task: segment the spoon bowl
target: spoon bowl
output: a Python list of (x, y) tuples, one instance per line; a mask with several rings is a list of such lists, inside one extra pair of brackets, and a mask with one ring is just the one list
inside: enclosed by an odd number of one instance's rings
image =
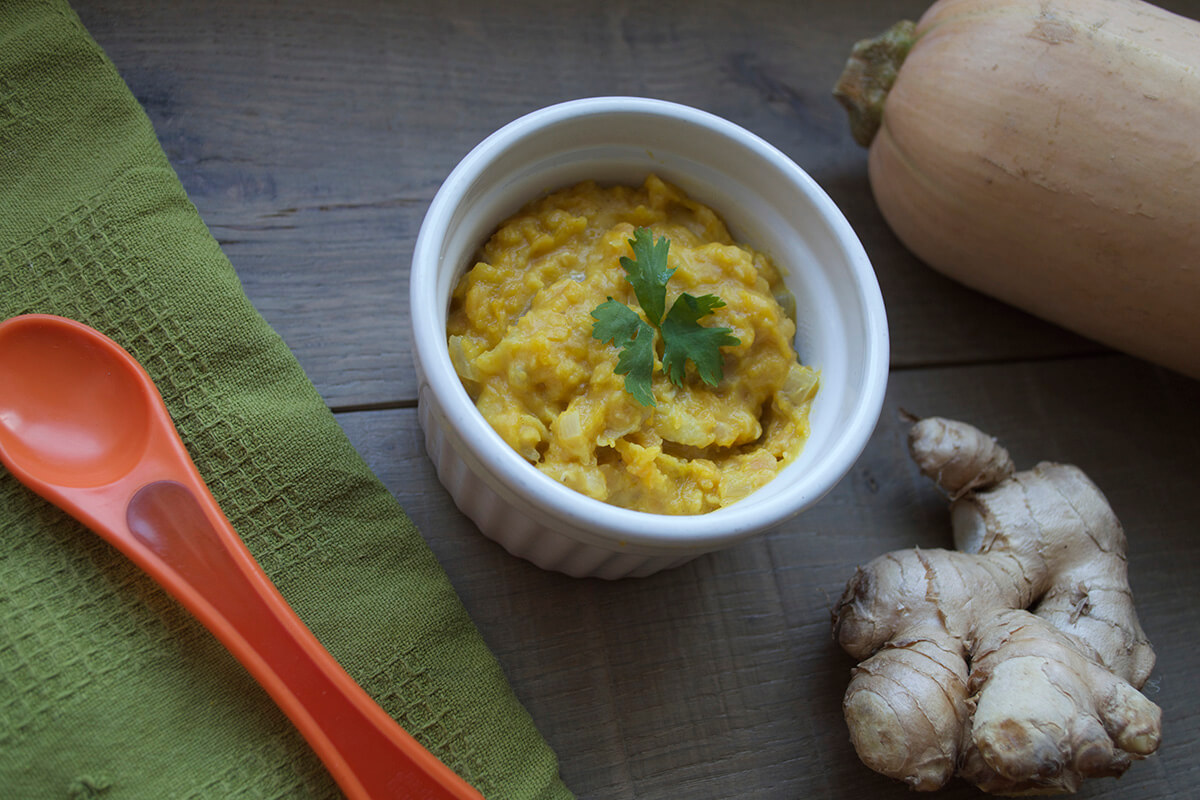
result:
[(111, 339), (79, 322), (48, 315), (23, 315), (0, 322), (0, 461), (22, 483), (99, 534), (145, 571), (210, 630), (264, 688), (305, 737), (350, 800), (482, 800), (482, 796), (399, 726), (340, 666), (311, 633), (266, 576), (226, 518), (190, 458), (153, 381), (137, 361)]
[[(107, 347), (101, 347), (60, 324), (48, 319), (28, 318), (25, 324), (6, 326), (0, 352), (0, 384), (6, 401), (0, 411), (0, 445), (13, 459), (55, 484), (73, 487), (89, 487), (113, 482), (129, 472), (141, 457), (147, 439), (145, 423), (151, 405), (140, 382), (128, 381), (123, 360)], [(70, 387), (60, 381), (44, 379), (48, 374), (70, 376)]]

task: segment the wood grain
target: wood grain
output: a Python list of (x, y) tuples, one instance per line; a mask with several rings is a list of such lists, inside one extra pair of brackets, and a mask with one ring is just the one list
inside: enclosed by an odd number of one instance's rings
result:
[[(1080, 464), (1107, 494), (1129, 532), (1131, 580), (1144, 626), (1160, 655), (1146, 692), (1164, 708), (1166, 737), (1160, 752), (1119, 780), (1095, 781), (1078, 794), (1086, 798), (1184, 797), (1200, 786), (1200, 657), (1191, 639), (1200, 633), (1194, 583), (1199, 572), (1200, 385), (1105, 349), (954, 284), (929, 270), (901, 247), (876, 210), (866, 178), (865, 152), (853, 144), (830, 90), (853, 42), (924, 10), (924, 0), (741, 0), (581, 3), (457, 0), (150, 3), (143, 0), (77, 0), (76, 9), (144, 106), (174, 167), (259, 309), (286, 340), (362, 454), (416, 520), (537, 723), (560, 755), (565, 780), (584, 800), (911, 797), (907, 789), (862, 767), (850, 746), (839, 704), (852, 664), (830, 638), (829, 610), (858, 563), (895, 548), (949, 546), (946, 504), (907, 461), (897, 410), (961, 417), (1000, 437), (1023, 467), (1047, 458)], [(407, 303), (407, 263), (426, 207), (452, 166), (488, 133), (521, 114), (556, 101), (596, 94), (637, 94), (683, 102), (719, 114), (766, 138), (808, 170), (842, 208), (872, 258), (889, 310), (894, 370), (884, 415), (866, 452), (840, 486), (811, 511), (763, 537), (650, 578), (611, 583), (546, 573), (507, 555), (454, 509), (425, 458), (417, 425)], [(1188, 16), (1200, 18), (1200, 1), (1163, 4)], [(978, 797), (976, 790), (956, 783), (939, 797)]]

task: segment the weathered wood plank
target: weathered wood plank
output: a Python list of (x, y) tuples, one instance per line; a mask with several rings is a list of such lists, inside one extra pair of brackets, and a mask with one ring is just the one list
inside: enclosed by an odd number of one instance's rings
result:
[(1043, 357), (1094, 351), (1096, 346), (960, 287), (930, 271), (901, 248), (874, 207), (865, 175), (865, 153), (848, 138), (843, 113), (829, 94), (853, 41), (881, 30), (900, 16), (917, 17), (925, 2), (691, 2), (575, 4), (521, 1), (498, 5), (467, 0), (391, 4), (362, 0), (340, 2), (147, 4), (136, 0), (78, 0), (78, 11), (146, 108), (172, 163), (241, 277), (252, 300), (286, 339), (331, 405), (410, 401), (415, 395), (407, 317), (407, 266), (423, 212), (441, 181), (471, 147), (496, 128), (527, 111), (561, 100), (595, 94), (637, 94), (676, 100), (720, 114), (768, 139), (806, 168), (844, 209), (875, 263), (891, 314), (894, 361), (901, 366)]
[[(1200, 465), (1200, 386), (1128, 358), (1097, 355), (1098, 347), (953, 284), (924, 267), (897, 243), (875, 208), (865, 176), (865, 155), (847, 136), (842, 113), (828, 94), (851, 43), (927, 6), (925, 1), (722, 0), (570, 4), (523, 0), (498, 5), (469, 0), (378, 1), (150, 4), (133, 0), (76, 0), (80, 15), (145, 106), (172, 163), (260, 309), (286, 339), (330, 405), (411, 404), (415, 396), (407, 324), (407, 265), (422, 215), (442, 179), (475, 142), (520, 113), (573, 96), (625, 93), (675, 99), (720, 114), (765, 137), (812, 173), (846, 213), (872, 257), (889, 307), (895, 369), (883, 419), (868, 449), (847, 479), (815, 509), (767, 536), (649, 579), (608, 583), (545, 573), (502, 552), (453, 509), (428, 465), (412, 408), (338, 415), (353, 441), (424, 531), (519, 694), (563, 759), (563, 775), (582, 798), (910, 797), (908, 790), (863, 768), (849, 744), (839, 706), (851, 663), (830, 639), (828, 611), (858, 562), (891, 549), (948, 544), (946, 505), (908, 463), (896, 410), (960, 416), (1002, 438), (1022, 466), (1047, 458), (1077, 462), (1104, 489), (1129, 531), (1131, 578), (1144, 625), (1160, 655), (1147, 691), (1166, 711), (1166, 740), (1159, 754), (1118, 781), (1098, 781), (1079, 794), (1088, 798), (1187, 796), (1200, 781), (1200, 695), (1195, 686), (1200, 611), (1192, 599), (1200, 561)], [(1200, 18), (1200, 1), (1178, 0), (1165, 6)], [(940, 797), (979, 796), (958, 784)]]
[[(340, 415), (347, 433), (423, 530), (524, 702), (561, 756), (564, 776), (581, 798), (654, 798), (911, 797), (906, 788), (877, 776), (859, 763), (848, 740), (839, 704), (852, 662), (830, 639), (829, 612), (856, 565), (893, 548), (950, 546), (946, 502), (908, 461), (899, 410), (963, 417), (1002, 439), (1021, 468), (1045, 459), (1076, 462), (1105, 490), (1129, 535), (1131, 579), (1142, 621), (1160, 656), (1146, 692), (1164, 708), (1166, 740), (1157, 757), (1134, 766), (1121, 781), (1096, 781), (1077, 795), (1088, 798), (1184, 796), (1200, 779), (1197, 675), (1200, 659), (1191, 640), (1200, 624), (1191, 586), (1200, 572), (1200, 497), (1195, 453), (1200, 451), (1200, 385), (1123, 357), (1099, 357), (1062, 364), (1027, 364), (905, 371), (894, 376), (883, 418), (864, 456), (844, 482), (814, 509), (767, 536), (646, 579), (609, 583), (548, 574), (510, 556), (479, 535), (434, 481), (412, 410)], [(979, 797), (974, 789), (956, 783), (939, 798)]]

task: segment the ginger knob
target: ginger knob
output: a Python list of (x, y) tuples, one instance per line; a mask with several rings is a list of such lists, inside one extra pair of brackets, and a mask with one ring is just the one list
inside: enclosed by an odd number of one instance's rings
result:
[(1044, 462), (1027, 471), (1015, 471), (1006, 451), (990, 437), (964, 423), (932, 417), (914, 422), (909, 439), (911, 456), (951, 499), (951, 519), (957, 550), (914, 550), (891, 552), (859, 568), (833, 612), (834, 635), (845, 650), (862, 662), (853, 670), (843, 706), (853, 745), (865, 764), (922, 791), (940, 788), (956, 773), (984, 790), (998, 794), (1063, 793), (1075, 791), (1086, 777), (1121, 775), (1134, 761), (1155, 752), (1161, 737), (1161, 710), (1139, 692), (1154, 665), (1154, 654), (1138, 622), (1127, 578), (1125, 533), (1102, 492), (1077, 467)]

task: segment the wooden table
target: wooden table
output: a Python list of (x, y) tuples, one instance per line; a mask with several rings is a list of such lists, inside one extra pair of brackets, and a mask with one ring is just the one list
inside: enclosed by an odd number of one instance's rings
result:
[[(916, 260), (894, 238), (872, 202), (864, 161), (830, 92), (851, 44), (925, 8), (922, 0), (672, 0), (606, 3), (340, 0), (153, 2), (133, 0), (76, 0), (77, 11), (147, 110), (169, 159), (260, 310), (289, 344), (357, 447), (422, 529), (529, 711), (560, 756), (563, 778), (581, 798), (908, 798), (909, 790), (864, 768), (849, 741), (839, 705), (852, 663), (830, 638), (830, 609), (858, 562), (898, 548), (950, 546), (945, 502), (908, 462), (898, 409), (963, 418), (1002, 438), (1021, 467), (1047, 458), (1080, 464), (1107, 494), (1129, 533), (1131, 580), (1142, 620), (1160, 658), (1145, 692), (1165, 709), (1165, 740), (1157, 755), (1115, 780), (1088, 784), (1081, 797), (1193, 797), (1200, 780), (1200, 617), (1196, 587), (1200, 574), (1200, 384), (1098, 346), (949, 282)], [(891, 318), (892, 372), (884, 413), (867, 451), (839, 487), (812, 511), (761, 538), (646, 579), (606, 582), (550, 574), (505, 554), (456, 511), (426, 460), (418, 427), (407, 306), (407, 271), (417, 229), (439, 183), (476, 142), (512, 118), (555, 101), (598, 94), (634, 94), (679, 101), (719, 114), (763, 136), (810, 172), (846, 213), (874, 263)], [(975, 789), (955, 781), (943, 797), (977, 797)], [(1165, 4), (1200, 19), (1200, 1)]]

